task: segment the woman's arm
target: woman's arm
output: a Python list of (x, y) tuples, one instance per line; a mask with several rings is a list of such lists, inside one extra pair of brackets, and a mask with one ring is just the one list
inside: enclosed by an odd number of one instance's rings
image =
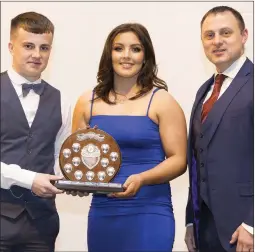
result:
[(78, 130), (84, 128), (86, 128), (88, 125), (90, 115), (89, 110), (90, 112), (91, 101), (90, 103), (91, 97), (91, 91), (88, 91), (81, 95), (77, 101), (74, 109), (72, 123), (72, 133), (73, 133)]
[(187, 137), (187, 131), (185, 117), (183, 112), (180, 106), (168, 92), (161, 90), (163, 91), (158, 91), (158, 95), (155, 93), (155, 101), (154, 108), (156, 109), (159, 123), (159, 128), (161, 139), (166, 156), (165, 160), (155, 167), (151, 169), (140, 174), (142, 179), (142, 184), (146, 185), (149, 184), (157, 184), (167, 182), (172, 180), (177, 177), (181, 175), (185, 172), (187, 168), (186, 159)]
[(181, 175), (187, 170), (186, 158), (187, 132), (185, 118), (182, 110), (178, 104), (170, 94), (163, 90), (159, 90), (153, 99), (149, 114), (156, 114), (157, 121), (159, 122), (159, 130), (164, 150), (166, 155), (166, 159), (158, 165), (151, 169), (141, 173), (132, 175), (128, 177), (123, 186), (126, 190), (123, 192), (110, 194), (111, 197), (133, 197), (143, 185), (158, 184), (168, 182)]

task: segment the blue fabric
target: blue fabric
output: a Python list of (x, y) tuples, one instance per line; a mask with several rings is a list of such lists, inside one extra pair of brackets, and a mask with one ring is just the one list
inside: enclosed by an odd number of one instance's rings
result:
[[(111, 198), (104, 195), (94, 195), (92, 201), (88, 221), (88, 246), (89, 252), (138, 251), (149, 251), (168, 252), (172, 250), (175, 232), (175, 224), (171, 199), (171, 191), (169, 183), (164, 184), (144, 186), (139, 191), (134, 197), (125, 199)], [(160, 138), (158, 125), (153, 122), (148, 116), (124, 116), (102, 115), (91, 116), (90, 126), (92, 127), (96, 125), (102, 130), (113, 136), (119, 145), (122, 153), (122, 164), (119, 172), (111, 182), (124, 183), (130, 175), (140, 173), (156, 166), (165, 159), (165, 155)]]

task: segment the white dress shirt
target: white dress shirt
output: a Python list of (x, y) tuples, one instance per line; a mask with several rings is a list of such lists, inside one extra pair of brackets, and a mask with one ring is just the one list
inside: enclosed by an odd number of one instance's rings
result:
[[(226, 76), (227, 76), (224, 80), (222, 84), (218, 98), (218, 100), (227, 89), (230, 85), (233, 80), (243, 65), (246, 60), (246, 56), (242, 55), (239, 59), (234, 62), (230, 67), (223, 72), (221, 73), (223, 74)], [(208, 92), (204, 101), (204, 102), (208, 100), (213, 92), (214, 84), (212, 84)], [(217, 72), (215, 72), (214, 78), (219, 73)]]
[[(246, 60), (246, 56), (243, 54), (240, 58), (235, 61), (230, 67), (223, 72), (221, 73), (227, 76), (224, 80), (222, 84), (222, 85), (218, 99), (220, 98), (220, 97), (227, 89), (231, 84), (231, 83), (243, 65)], [(213, 83), (210, 88), (208, 92), (204, 101), (204, 103), (209, 99), (213, 91), (214, 85)], [(252, 234), (254, 233), (253, 227), (252, 227), (244, 223), (242, 223), (242, 225), (246, 230)], [(188, 226), (187, 227), (194, 224), (190, 223), (186, 225)], [(215, 78), (218, 73), (217, 71), (214, 76), (215, 76)]]
[[(28, 122), (29, 126), (31, 127), (33, 121), (39, 105), (40, 96), (31, 89), (26, 97), (23, 97), (22, 92), (22, 84), (26, 83), (29, 84), (36, 84), (41, 83), (41, 79), (31, 82), (26, 79), (20, 75), (12, 68), (7, 71), (7, 73), (19, 98)], [(1, 162), (1, 188), (5, 189), (9, 189), (13, 185), (17, 185), (29, 189), (31, 189), (36, 172), (31, 171), (24, 169), (16, 164), (8, 164)], [(61, 104), (62, 124), (60, 129), (56, 137), (55, 146), (55, 160), (54, 171), (57, 176), (62, 174), (60, 170), (58, 160), (59, 154), (62, 144), (67, 137), (71, 134), (71, 106), (69, 102), (61, 96)]]

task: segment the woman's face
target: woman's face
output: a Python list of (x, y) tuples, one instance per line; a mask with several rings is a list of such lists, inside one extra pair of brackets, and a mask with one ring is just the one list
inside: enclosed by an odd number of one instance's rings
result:
[(144, 62), (144, 49), (140, 41), (134, 32), (124, 32), (118, 34), (113, 41), (112, 50), (112, 62), (113, 66), (114, 74), (126, 78), (131, 78), (139, 74)]

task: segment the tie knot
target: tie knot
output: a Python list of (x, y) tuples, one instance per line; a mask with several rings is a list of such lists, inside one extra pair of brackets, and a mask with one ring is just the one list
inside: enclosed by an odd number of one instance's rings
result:
[(220, 86), (221, 87), (223, 82), (227, 76), (223, 74), (217, 74), (215, 78), (215, 85)]

